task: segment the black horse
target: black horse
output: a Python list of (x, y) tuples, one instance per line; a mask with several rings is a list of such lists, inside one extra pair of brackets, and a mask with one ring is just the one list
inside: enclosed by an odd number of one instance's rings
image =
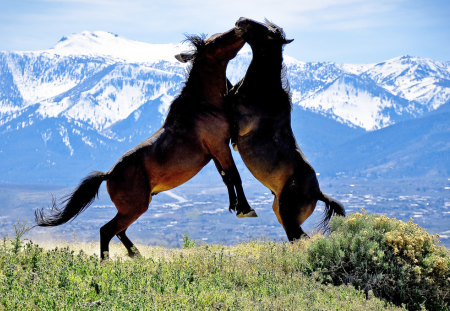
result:
[(139, 253), (126, 235), (127, 228), (147, 210), (153, 195), (174, 188), (190, 179), (212, 159), (217, 167), (228, 189), (231, 210), (237, 210), (239, 216), (256, 217), (256, 213), (248, 204), (243, 191), (239, 174), (233, 160), (229, 146), (230, 136), (230, 127), (224, 105), (224, 97), (227, 92), (226, 68), (229, 61), (234, 57), (244, 44), (242, 38), (236, 34), (236, 29), (220, 34), (215, 35), (206, 40), (196, 35), (188, 38), (196, 49), (191, 53), (185, 53), (175, 56), (180, 62), (193, 61), (185, 87), (171, 105), (166, 120), (160, 129), (151, 137), (122, 156), (116, 164), (107, 172), (95, 172), (85, 178), (74, 192), (67, 197), (64, 208), (60, 209), (54, 201), (54, 212), (48, 216), (41, 210), (36, 211), (36, 223), (40, 226), (57, 226), (74, 218), (92, 203), (102, 182), (106, 180), (108, 192), (117, 209), (117, 215), (100, 229), (100, 251), (102, 260), (109, 250), (109, 242), (116, 235), (128, 250), (131, 257)]
[(282, 54), (283, 46), (293, 40), (287, 40), (281, 28), (267, 21), (263, 24), (241, 17), (236, 23), (236, 30), (251, 47), (253, 54), (253, 58), (244, 78), (234, 86), (227, 97), (227, 107), (231, 107), (230, 117), (232, 125), (232, 143), (238, 150), (245, 164), (253, 175), (262, 183), (271, 190), (274, 195), (273, 209), (280, 223), (284, 228), (290, 241), (294, 240), (306, 235), (300, 226), (311, 214), (314, 210), (318, 199), (326, 203), (326, 212), (321, 225), (326, 226), (333, 214), (346, 215), (343, 206), (335, 200), (321, 192), (315, 171), (306, 159), (296, 141), (291, 128), (291, 101), (288, 89), (283, 82), (283, 61)]

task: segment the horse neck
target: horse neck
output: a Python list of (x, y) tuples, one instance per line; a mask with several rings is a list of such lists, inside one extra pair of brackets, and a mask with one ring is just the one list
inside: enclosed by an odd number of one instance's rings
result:
[(275, 119), (281, 118), (283, 124), (290, 126), (291, 103), (289, 94), (283, 86), (282, 77), (283, 64), (282, 53), (282, 47), (280, 49), (271, 53), (253, 53), (253, 58), (242, 83), (240, 89), (243, 94), (250, 92), (259, 99), (253, 102), (253, 103), (260, 107), (264, 107), (264, 109), (268, 114)]
[(221, 65), (209, 66), (208, 64), (202, 65), (193, 64), (193, 66), (189, 74), (189, 77), (185, 85), (183, 92), (186, 93), (196, 94), (196, 96), (200, 97), (199, 100), (204, 100), (213, 105), (223, 105), (223, 98), (226, 92), (227, 85), (226, 84), (226, 62), (225, 65), (219, 64)]
[(283, 61), (282, 56), (282, 51), (280, 47), (280, 50), (268, 52), (267, 51), (263, 52), (253, 51), (253, 57), (246, 75), (244, 80), (257, 83), (261, 87), (273, 89), (274, 88), (282, 88), (281, 74), (282, 72), (282, 65)]

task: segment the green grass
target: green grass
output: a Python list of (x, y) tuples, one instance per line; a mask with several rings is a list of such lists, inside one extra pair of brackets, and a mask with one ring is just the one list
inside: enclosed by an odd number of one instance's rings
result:
[[(4, 239), (0, 246), (0, 310), (401, 310), (405, 308), (417, 309), (416, 305), (406, 301), (402, 308), (374, 296), (380, 296), (374, 285), (369, 291), (362, 284), (349, 281), (340, 282), (338, 264), (345, 268), (346, 275), (354, 275), (354, 279), (364, 282), (365, 274), (359, 275), (358, 261), (354, 256), (365, 256), (367, 250), (371, 255), (370, 264), (375, 256), (371, 250), (375, 248), (377, 256), (384, 252), (383, 258), (390, 258), (389, 249), (400, 248), (399, 244), (392, 244), (396, 237), (383, 238), (389, 231), (384, 223), (375, 222), (385, 229), (377, 228), (381, 242), (388, 246), (382, 249), (369, 242), (370, 248), (347, 248), (355, 255), (350, 258), (341, 234), (334, 228), (337, 224), (353, 235), (351, 240), (356, 240), (358, 223), (351, 216), (347, 219), (338, 218), (332, 222), (333, 233), (328, 237), (317, 235), (310, 239), (293, 243), (265, 241), (253, 241), (232, 246), (210, 245), (198, 245), (188, 237), (184, 236), (182, 249), (138, 246), (144, 257), (132, 260), (125, 258), (125, 250), (120, 244), (112, 243), (111, 260), (100, 262), (98, 256), (89, 251), (98, 244), (69, 244), (63, 247), (36, 244), (21, 240), (25, 227), (16, 225), (16, 239)], [(443, 262), (436, 256), (432, 264), (428, 256), (427, 266), (443, 269), (433, 282), (448, 282), (448, 250), (442, 254)], [(437, 310), (446, 310), (448, 299), (444, 290), (436, 294), (435, 301), (444, 301)], [(403, 269), (401, 260), (391, 263)], [(427, 304), (421, 302), (418, 307), (425, 309)], [(360, 260), (365, 266), (367, 261)], [(401, 305), (402, 301), (394, 301)]]

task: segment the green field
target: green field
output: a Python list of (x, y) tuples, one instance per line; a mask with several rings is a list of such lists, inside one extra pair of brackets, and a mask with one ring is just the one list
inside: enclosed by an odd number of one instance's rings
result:
[[(448, 249), (438, 246), (436, 237), (429, 235), (415, 224), (391, 220), (384, 216), (356, 213), (345, 219), (336, 217), (331, 223), (332, 233), (328, 236), (316, 235), (310, 239), (293, 243), (266, 241), (252, 241), (232, 246), (197, 244), (186, 236), (182, 249), (139, 246), (143, 257), (131, 260), (125, 256), (126, 251), (121, 245), (113, 243), (109, 260), (100, 263), (97, 253), (97, 243), (57, 245), (39, 245), (20, 239), (26, 228), (16, 225), (16, 239), (4, 238), (0, 250), (0, 310), (388, 310), (411, 309), (448, 310), (450, 273), (450, 259)], [(408, 246), (407, 239), (415, 239), (412, 248)]]

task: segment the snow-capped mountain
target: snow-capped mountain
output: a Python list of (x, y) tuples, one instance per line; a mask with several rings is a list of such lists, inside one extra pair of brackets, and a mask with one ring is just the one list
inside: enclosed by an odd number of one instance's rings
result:
[(450, 85), (449, 74), (450, 66), (449, 62), (443, 63), (433, 61), (429, 59), (407, 56), (402, 56), (371, 66), (364, 73), (379, 85), (392, 93), (409, 101), (415, 101), (422, 105), (424, 110), (433, 111), (443, 104), (448, 103), (450, 98)]
[(45, 53), (49, 55), (68, 56), (79, 56), (96, 57), (101, 56), (106, 58), (110, 58), (113, 62), (121, 61), (129, 63), (153, 63), (161, 61), (173, 62), (173, 56), (181, 50), (186, 48), (186, 44), (152, 44), (124, 39), (115, 34), (101, 31), (90, 32), (85, 31), (81, 33), (63, 37), (53, 48), (45, 51), (38, 51), (37, 53)]
[[(27, 52), (1, 52), (0, 57), (0, 99), (0, 114), (11, 115), (30, 105), (39, 104), (41, 117), (55, 117), (60, 116), (88, 123), (98, 130), (102, 130), (127, 117), (147, 101), (161, 97), (163, 115), (174, 95), (178, 92), (187, 66), (176, 61), (174, 55), (189, 48), (186, 44), (150, 44), (128, 40), (110, 33), (98, 31), (76, 34), (63, 38), (50, 50)], [(399, 120), (420, 115), (427, 111), (434, 110), (450, 100), (450, 64), (409, 56), (397, 58), (379, 64), (361, 65), (343, 65), (331, 63), (303, 63), (286, 55), (285, 62), (294, 104), (327, 115), (340, 121), (369, 130), (381, 128), (394, 123)], [(246, 46), (229, 67), (228, 74), (231, 81), (235, 82), (242, 78), (251, 59), (251, 50)]]
[[(0, 161), (9, 169), (12, 160), (19, 160), (17, 154), (39, 153), (39, 164), (30, 158), (32, 170), (36, 170), (36, 176), (40, 176), (40, 169), (63, 170), (65, 159), (89, 158), (93, 162), (105, 163), (105, 152), (112, 162), (129, 147), (151, 135), (161, 124), (171, 102), (181, 89), (186, 75), (187, 65), (176, 61), (173, 55), (191, 48), (186, 44), (151, 44), (129, 40), (107, 32), (97, 31), (70, 35), (61, 39), (53, 48), (47, 50), (24, 52), (0, 52)], [(294, 106), (293, 120), (299, 120), (300, 116), (314, 120), (311, 124), (344, 131), (347, 138), (380, 129), (405, 120), (418, 118), (450, 102), (450, 63), (409, 56), (395, 58), (379, 64), (364, 64), (306, 63), (285, 55), (286, 75), (289, 82)], [(246, 45), (228, 67), (227, 74), (233, 84), (243, 77), (252, 57), (250, 48)], [(0, 179), (6, 182), (15, 176), (13, 170), (8, 176), (7, 169)], [(338, 135), (329, 141), (340, 141)], [(309, 122), (304, 118), (298, 122)]]
[(305, 63), (296, 65), (288, 62), (287, 68), (292, 90), (293, 102), (307, 109), (319, 112), (346, 123), (369, 130), (379, 129), (395, 123), (400, 120), (417, 117), (426, 112), (432, 111), (450, 101), (450, 67), (448, 62), (444, 63), (416, 57), (405, 56), (377, 64), (358, 65), (327, 63)]
[[(20, 111), (30, 105), (39, 104), (37, 112), (42, 118), (62, 116), (69, 119), (88, 123), (98, 130), (102, 130), (118, 121), (123, 120), (147, 101), (160, 97), (163, 105), (160, 110), (164, 112), (173, 96), (178, 92), (184, 75), (184, 65), (177, 62), (173, 56), (187, 46), (170, 44), (154, 45), (126, 40), (109, 33), (102, 32), (84, 33), (62, 38), (52, 49), (46, 51), (1, 53), (0, 58), (1, 69), (0, 80), (5, 86), (0, 89), (0, 98), (6, 98), (0, 104), (0, 112), (3, 116), (0, 124), (11, 118), (11, 114), (20, 115)], [(10, 115), (5, 120), (4, 115)]]

